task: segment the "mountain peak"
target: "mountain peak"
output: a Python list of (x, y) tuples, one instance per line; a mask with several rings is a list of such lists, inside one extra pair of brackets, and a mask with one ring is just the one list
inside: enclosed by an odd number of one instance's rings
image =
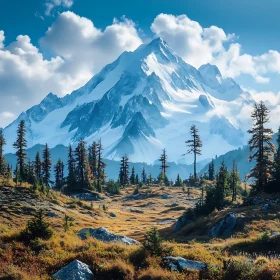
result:
[(208, 63), (203, 65), (198, 69), (202, 75), (203, 76), (209, 75), (213, 77), (222, 77), (221, 73), (220, 72), (220, 71), (216, 65), (213, 65)]

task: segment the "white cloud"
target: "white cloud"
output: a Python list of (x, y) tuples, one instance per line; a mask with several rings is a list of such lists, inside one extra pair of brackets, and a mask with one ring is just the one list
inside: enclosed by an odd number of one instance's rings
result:
[(51, 0), (47, 1), (45, 5), (46, 7), (45, 14), (47, 15), (51, 15), (52, 12), (55, 7), (58, 7), (69, 8), (73, 5), (74, 1), (72, 0)]
[[(56, 21), (48, 30), (45, 36), (41, 41), (41, 45), (49, 52), (53, 53), (52, 59), (46, 59), (38, 48), (32, 44), (31, 39), (27, 36), (19, 35), (15, 41), (5, 47), (3, 43), (5, 38), (4, 32), (0, 30), (0, 112), (6, 111), (6, 107), (16, 115), (38, 103), (50, 92), (62, 96), (78, 88), (88, 81), (99, 70), (108, 63), (113, 61), (124, 51), (131, 51), (138, 47), (142, 42), (138, 35), (136, 28), (133, 22), (124, 18), (120, 21), (114, 20), (114, 22), (103, 31), (96, 28), (90, 20), (78, 16), (71, 12), (66, 12), (61, 14)], [(2, 116), (0, 119), (0, 126), (5, 126), (7, 123)]]
[(3, 127), (7, 125), (16, 118), (16, 114), (15, 116), (14, 114), (10, 112), (5, 111), (1, 113), (0, 114), (0, 124), (4, 126)]

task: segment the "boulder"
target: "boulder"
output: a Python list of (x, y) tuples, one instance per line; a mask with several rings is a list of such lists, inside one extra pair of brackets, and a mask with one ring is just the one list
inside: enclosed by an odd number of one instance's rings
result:
[(111, 215), (109, 216), (115, 218), (116, 216), (116, 214), (112, 212), (108, 215)]
[(101, 241), (106, 242), (117, 242), (122, 243), (126, 245), (130, 245), (139, 244), (139, 242), (126, 236), (117, 235), (110, 232), (105, 228), (103, 227), (95, 229), (91, 228), (85, 228), (79, 231), (78, 236), (83, 240), (88, 238), (89, 237), (93, 237)]
[(192, 222), (192, 220), (185, 215), (184, 215), (180, 217), (179, 217), (174, 226), (174, 227), (173, 231), (175, 232), (179, 232), (183, 227), (187, 225), (187, 224)]
[(266, 204), (262, 205), (261, 211), (262, 209), (262, 211), (266, 211), (270, 209), (270, 204)]
[(270, 238), (271, 237), (275, 237), (280, 235), (280, 233), (278, 232), (271, 232)]
[(233, 213), (228, 213), (225, 217), (218, 221), (210, 230), (208, 234), (211, 237), (215, 238), (220, 237), (224, 238), (229, 237), (233, 234), (234, 229), (236, 229), (237, 225), (239, 226), (243, 224), (243, 222), (244, 216), (237, 216)]
[(168, 194), (164, 194), (160, 197), (163, 199), (170, 199), (174, 196)]
[(63, 280), (92, 280), (93, 278), (93, 274), (92, 272), (89, 268), (89, 266), (83, 263), (78, 260), (75, 260), (68, 265), (64, 267), (56, 273), (53, 276), (54, 279)]
[(97, 193), (78, 193), (71, 196), (74, 198), (76, 198), (81, 200), (90, 201), (97, 201), (104, 200), (104, 197)]
[(169, 256), (168, 257), (164, 257), (163, 260), (164, 265), (169, 267), (172, 270), (179, 271), (181, 272), (187, 269), (196, 270), (200, 270), (205, 269), (207, 268), (207, 264), (203, 262), (196, 261), (185, 259), (181, 257), (177, 257)]
[(56, 217), (59, 216), (55, 213), (51, 211), (48, 211), (46, 214), (47, 217)]

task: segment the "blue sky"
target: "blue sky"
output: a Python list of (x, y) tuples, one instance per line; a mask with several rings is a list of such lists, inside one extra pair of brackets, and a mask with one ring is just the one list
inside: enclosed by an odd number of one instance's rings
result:
[[(231, 76), (243, 86), (261, 95), (272, 96), (279, 92), (280, 54), (280, 15), (280, 0), (158, 0), (102, 0), (0, 0), (0, 68), (4, 68), (5, 72), (0, 72), (0, 97), (2, 101), (0, 105), (0, 126), (6, 125), (22, 111), (37, 103), (50, 91), (62, 96), (80, 86), (105, 65), (115, 59), (125, 50), (134, 50), (142, 43), (161, 35), (185, 61), (197, 67), (204, 63), (217, 64), (224, 76)], [(8, 108), (7, 104), (14, 104), (13, 108)], [(108, 41), (112, 49), (108, 50)], [(113, 22), (114, 18), (119, 20)]]

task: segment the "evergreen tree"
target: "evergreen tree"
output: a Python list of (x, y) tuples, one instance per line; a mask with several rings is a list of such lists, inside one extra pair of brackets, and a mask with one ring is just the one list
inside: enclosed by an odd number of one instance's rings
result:
[(21, 182), (25, 180), (25, 164), (26, 152), (27, 142), (25, 138), (26, 134), (26, 128), (25, 121), (23, 120), (21, 120), (18, 127), (17, 133), (17, 137), (16, 141), (13, 145), (13, 146), (16, 150), (17, 162), (19, 170), (19, 179)]
[(201, 155), (202, 142), (198, 133), (198, 130), (194, 124), (192, 127), (191, 125), (190, 131), (191, 139), (185, 142), (189, 148), (189, 149), (186, 154), (188, 154), (192, 153), (194, 156), (194, 176), (195, 182), (197, 179), (197, 170), (196, 166), (197, 162), (197, 155)]
[(251, 154), (249, 157), (249, 161), (255, 160), (256, 162), (255, 166), (251, 170), (249, 177), (251, 178), (255, 178), (254, 186), (254, 190), (258, 192), (266, 191), (267, 186), (269, 178), (270, 179), (273, 167), (272, 155), (275, 150), (275, 148), (272, 142), (273, 131), (269, 128), (264, 127), (269, 121), (269, 111), (262, 100), (259, 104), (254, 104), (254, 110), (251, 116), (253, 121), (253, 128), (248, 131), (252, 136), (249, 142), (250, 150)]
[(133, 186), (135, 183), (135, 179), (136, 181), (135, 174), (135, 169), (133, 165), (130, 178), (130, 182)]
[(153, 180), (152, 173), (150, 173), (147, 180), (147, 181), (150, 186), (153, 182)]
[(235, 201), (236, 201), (237, 193), (237, 189), (240, 183), (240, 179), (237, 168), (237, 165), (235, 161), (233, 161), (233, 169), (230, 175), (230, 188), (232, 192), (232, 202)]
[(121, 162), (119, 177), (120, 181), (123, 186), (129, 184), (129, 160), (127, 156), (128, 155), (126, 155), (122, 157)]
[(162, 176), (164, 179), (165, 182), (166, 173), (166, 169), (170, 167), (171, 166), (167, 165), (167, 156), (166, 151), (164, 148), (163, 151), (161, 155), (159, 160), (161, 163), (160, 169), (161, 169)]
[(42, 170), (42, 178), (43, 182), (46, 187), (49, 187), (51, 174), (51, 166), (52, 166), (50, 150), (47, 143), (46, 143), (45, 148), (43, 151), (43, 155)]
[(75, 178), (77, 183), (77, 187), (80, 189), (85, 190), (92, 188), (93, 184), (93, 177), (88, 160), (88, 156), (86, 146), (86, 144), (84, 140), (80, 140), (75, 150), (75, 157), (76, 167)]
[(20, 176), (18, 164), (17, 164), (15, 169), (14, 172), (14, 180), (16, 184), (17, 186), (20, 181)]
[(140, 183), (139, 176), (137, 173), (135, 179), (135, 184), (139, 185), (138, 184)]
[(40, 154), (41, 153), (37, 152), (35, 158), (34, 169), (35, 175), (37, 179), (41, 184), (42, 182), (42, 164), (40, 156)]
[(145, 167), (143, 167), (141, 175), (142, 181), (144, 184), (147, 183), (147, 177), (145, 169)]
[(107, 165), (104, 161), (102, 154), (103, 148), (101, 141), (100, 139), (97, 145), (97, 169), (96, 173), (97, 185), (97, 190), (100, 192), (102, 192), (102, 184), (105, 184), (106, 176), (105, 169)]
[(162, 239), (156, 227), (152, 227), (145, 235), (145, 238), (144, 247), (147, 252), (153, 256), (159, 256), (161, 255), (163, 250), (162, 245)]
[(75, 169), (76, 169), (74, 156), (73, 153), (72, 146), (70, 145), (68, 149), (68, 172), (67, 183), (67, 187), (71, 190), (75, 189), (76, 187), (76, 182)]
[(25, 170), (26, 178), (27, 182), (31, 184), (34, 184), (35, 182), (35, 177), (36, 179), (34, 168), (34, 164), (29, 160), (26, 166), (26, 172)]
[(98, 158), (98, 144), (94, 141), (90, 147), (89, 148), (89, 162), (91, 170), (92, 173), (95, 178), (97, 177)]
[(229, 194), (229, 174), (224, 162), (225, 161), (223, 161), (220, 167), (219, 171), (217, 175), (216, 182), (216, 194), (215, 196), (216, 208), (220, 209), (223, 206), (225, 197)]
[(64, 163), (60, 160), (62, 159), (58, 159), (58, 160), (54, 167), (55, 179), (55, 187), (58, 189), (62, 188), (64, 184)]
[(209, 179), (210, 181), (214, 181), (215, 177), (215, 172), (214, 159), (212, 159), (211, 163), (209, 165), (208, 173)]
[(6, 162), (4, 154), (4, 148), (3, 148), (6, 143), (3, 133), (2, 129), (1, 131), (0, 129), (0, 176), (4, 176), (6, 172)]
[(7, 164), (6, 170), (6, 174), (5, 175), (7, 179), (12, 179), (12, 165)]
[(181, 179), (179, 174), (178, 174), (175, 182), (175, 186), (178, 187), (182, 187), (183, 185), (182, 179)]
[(279, 192), (280, 190), (280, 126), (278, 130), (277, 143), (277, 149), (274, 157), (274, 161), (273, 178), (273, 185), (275, 186), (274, 189), (275, 192)]

